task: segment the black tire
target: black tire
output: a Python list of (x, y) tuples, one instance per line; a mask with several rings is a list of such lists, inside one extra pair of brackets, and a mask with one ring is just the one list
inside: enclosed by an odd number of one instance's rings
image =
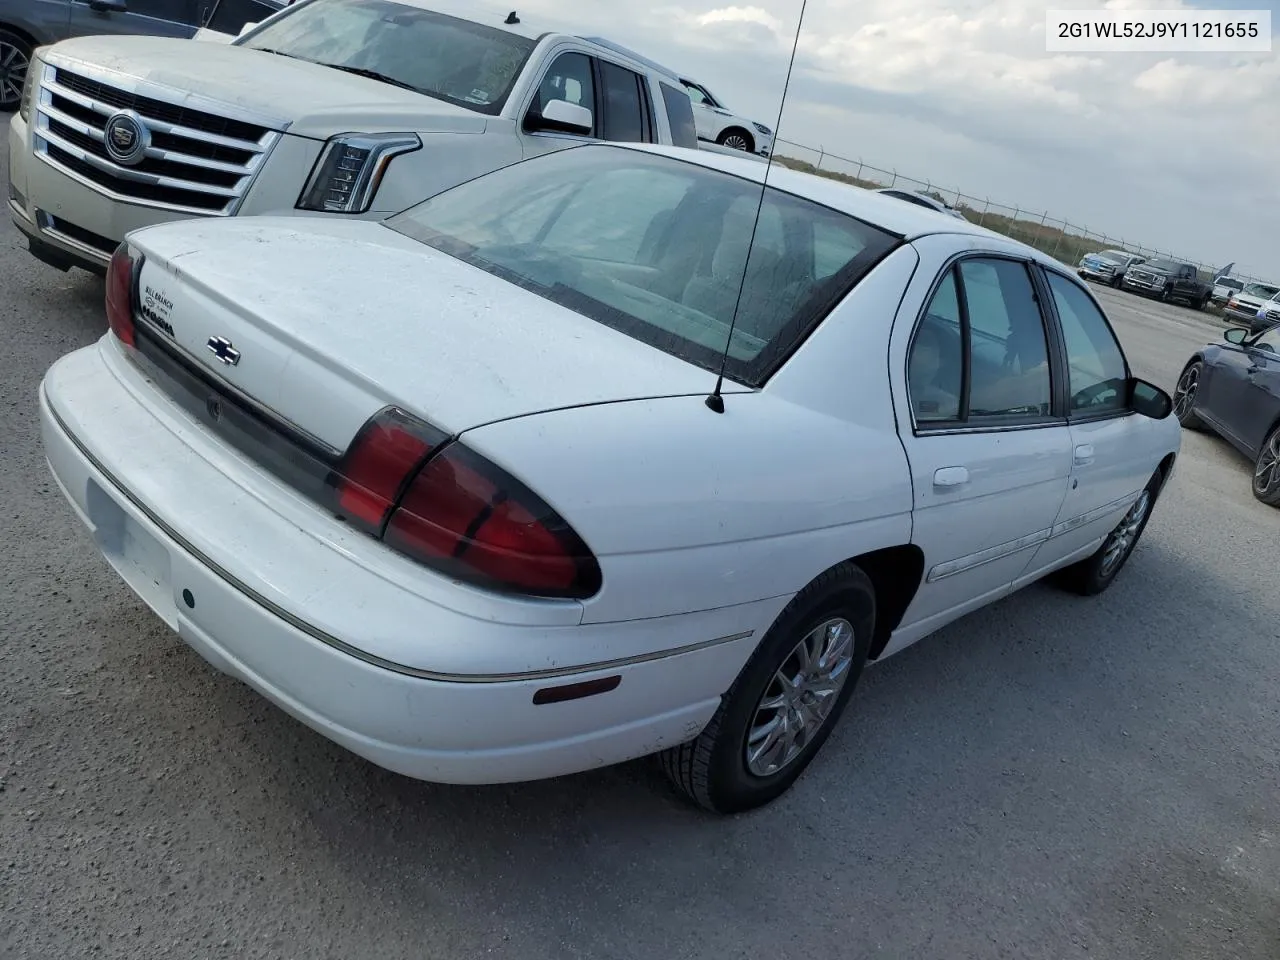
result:
[(17, 110), (21, 99), (21, 93), (27, 69), (33, 53), (33, 46), (27, 38), (0, 26), (0, 114), (11, 113)]
[(1115, 275), (1110, 284), (1113, 288), (1120, 289), (1122, 284), (1123, 276), (1121, 275)]
[(1280, 423), (1270, 431), (1255, 460), (1255, 474), (1251, 485), (1255, 498), (1261, 502), (1271, 506), (1280, 506)]
[[(824, 573), (793, 598), (774, 623), (725, 695), (712, 719), (696, 739), (658, 754), (662, 768), (676, 789), (690, 801), (708, 811), (721, 814), (738, 813), (767, 804), (785, 792), (805, 770), (839, 720), (866, 663), (875, 621), (875, 593), (869, 577), (856, 565), (847, 561)], [(748, 739), (758, 715), (767, 710), (762, 702), (778, 681), (776, 675), (793, 660), (805, 639), (830, 620), (841, 620), (852, 629), (849, 663), (841, 671), (844, 678), (825, 717), (804, 739), (799, 751), (776, 771), (762, 775), (751, 771), (747, 758)], [(821, 702), (817, 697), (807, 702), (806, 711)], [(773, 710), (773, 717), (782, 723), (784, 712)]]
[(1127, 563), (1148, 522), (1163, 485), (1163, 474), (1157, 469), (1135, 502), (1093, 555), (1060, 571), (1059, 582), (1068, 589), (1082, 596), (1094, 596), (1106, 590)]
[(1187, 364), (1181, 373), (1173, 395), (1175, 415), (1182, 427), (1193, 430), (1202, 430), (1205, 425), (1195, 411), (1194, 403), (1203, 374), (1203, 361), (1195, 360)]
[(755, 149), (754, 139), (749, 132), (740, 127), (731, 127), (721, 132), (716, 141), (718, 145), (741, 150), (748, 153), (753, 153)]

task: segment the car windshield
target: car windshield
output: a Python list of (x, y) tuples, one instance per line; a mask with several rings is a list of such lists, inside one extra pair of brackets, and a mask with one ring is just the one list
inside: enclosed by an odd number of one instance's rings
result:
[(1241, 291), (1243, 288), (1243, 283), (1237, 280), (1223, 278), (1218, 280), (1217, 283), (1220, 286), (1237, 291)]
[(1266, 300), (1273, 298), (1280, 292), (1280, 288), (1269, 284), (1255, 283), (1246, 285), (1243, 291), (1245, 294), (1257, 297)]
[(1162, 259), (1153, 259), (1142, 265), (1143, 267), (1170, 273), (1175, 273), (1179, 271), (1181, 264), (1170, 260)]
[(535, 44), (533, 40), (476, 23), (387, 0), (313, 0), (290, 11), (271, 23), (236, 42), (240, 45), (306, 60), (378, 79), (487, 114), (499, 114)]
[[(758, 387), (854, 284), (900, 241), (897, 236), (838, 212), (770, 187), (761, 202), (761, 184), (692, 162), (599, 143), (566, 149), (506, 167), (444, 192), (384, 222), (393, 229), (674, 356), (717, 372), (723, 360), (727, 378)], [(758, 207), (759, 223), (751, 242)]]
[(1103, 251), (1094, 255), (1101, 259), (1116, 263), (1123, 263), (1129, 259), (1127, 255), (1116, 251)]

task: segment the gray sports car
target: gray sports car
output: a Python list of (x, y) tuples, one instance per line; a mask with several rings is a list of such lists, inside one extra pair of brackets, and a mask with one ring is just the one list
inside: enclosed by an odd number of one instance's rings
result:
[(1280, 506), (1280, 327), (1271, 327), (1258, 334), (1237, 326), (1224, 330), (1222, 342), (1207, 344), (1191, 357), (1180, 376), (1174, 394), (1174, 413), (1185, 428), (1212, 430), (1254, 461), (1253, 493), (1258, 500), (1273, 506)]

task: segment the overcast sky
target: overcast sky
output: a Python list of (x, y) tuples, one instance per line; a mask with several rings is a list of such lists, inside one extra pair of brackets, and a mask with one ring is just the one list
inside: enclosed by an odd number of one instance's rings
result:
[[(1008, 0), (808, 0), (795, 69), (778, 128), (781, 137), (1041, 214), (1218, 266), (1236, 260), (1238, 272), (1280, 278), (1280, 54), (1051, 54), (1044, 52), (1046, 8), (1269, 8), (1280, 23), (1280, 0), (1110, 0), (1104, 4), (1058, 0), (1050, 4)], [(508, 0), (530, 26), (545, 19), (548, 28), (603, 35), (701, 80), (738, 112), (774, 127), (801, 7), (800, 0), (744, 0), (736, 5), (708, 0)]]

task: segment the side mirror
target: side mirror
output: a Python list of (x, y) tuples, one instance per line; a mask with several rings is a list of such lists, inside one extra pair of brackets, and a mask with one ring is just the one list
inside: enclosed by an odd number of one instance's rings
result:
[(1157, 420), (1162, 420), (1169, 416), (1173, 409), (1173, 401), (1169, 394), (1153, 384), (1134, 377), (1130, 382), (1130, 409), (1139, 414)]
[(585, 107), (562, 100), (551, 100), (543, 105), (540, 116), (535, 113), (531, 116), (532, 126), (538, 129), (556, 130), (589, 135), (593, 127), (594, 120), (592, 111)]
[(1245, 328), (1233, 327), (1224, 331), (1223, 335), (1223, 339), (1228, 342), (1237, 345), (1241, 345), (1251, 332)]

